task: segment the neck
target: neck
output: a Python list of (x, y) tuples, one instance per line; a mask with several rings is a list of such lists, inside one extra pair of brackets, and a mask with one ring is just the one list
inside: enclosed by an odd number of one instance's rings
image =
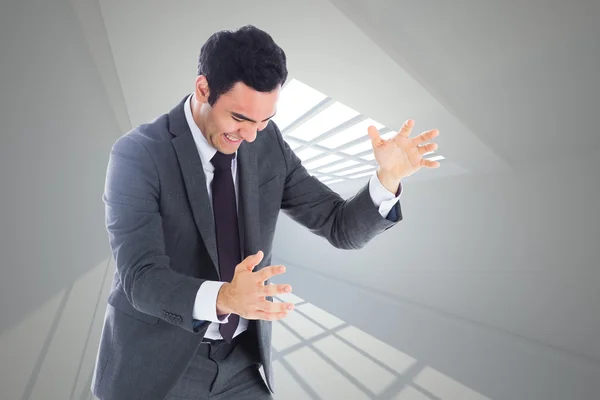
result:
[(191, 102), (191, 108), (192, 116), (196, 124), (205, 138), (207, 137), (207, 135), (205, 127), (206, 123), (205, 118), (202, 112), (202, 104), (196, 100), (195, 95), (192, 95)]

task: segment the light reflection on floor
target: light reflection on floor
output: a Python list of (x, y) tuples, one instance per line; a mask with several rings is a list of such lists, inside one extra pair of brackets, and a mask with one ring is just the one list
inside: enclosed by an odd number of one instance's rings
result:
[(293, 294), (277, 296), (275, 301), (293, 302), (297, 307), (286, 319), (273, 323), (273, 354), (276, 384), (276, 399), (382, 399), (405, 400), (492, 400), (486, 397), (399, 350), (381, 341)]

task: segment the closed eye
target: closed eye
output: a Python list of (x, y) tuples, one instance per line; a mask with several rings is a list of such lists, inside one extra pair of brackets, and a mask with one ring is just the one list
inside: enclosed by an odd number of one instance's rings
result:
[[(235, 121), (239, 122), (248, 121), (253, 123), (257, 123), (256, 121), (249, 118), (241, 114), (236, 113), (234, 112), (230, 112), (230, 114)], [(266, 122), (268, 121), (276, 115), (274, 113), (273, 115), (263, 120), (262, 122)]]

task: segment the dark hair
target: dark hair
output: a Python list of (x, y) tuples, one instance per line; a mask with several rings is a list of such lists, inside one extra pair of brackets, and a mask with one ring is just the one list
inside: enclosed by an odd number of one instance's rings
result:
[(251, 25), (247, 25), (235, 31), (219, 31), (210, 36), (201, 49), (198, 61), (198, 75), (205, 75), (210, 91), (208, 102), (212, 106), (217, 101), (220, 95), (229, 91), (235, 83), (241, 82), (259, 92), (269, 92), (275, 89), (279, 85), (283, 85), (287, 78), (286, 56), (283, 50), (277, 45), (269, 34)]

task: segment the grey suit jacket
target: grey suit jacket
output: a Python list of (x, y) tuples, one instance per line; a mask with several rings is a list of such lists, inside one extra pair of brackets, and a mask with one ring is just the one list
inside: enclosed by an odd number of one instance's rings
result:
[[(99, 344), (91, 390), (100, 400), (164, 399), (183, 373), (197, 349), (210, 322), (197, 323), (191, 316), (197, 292), (204, 280), (219, 280), (214, 221), (200, 158), (184, 114), (184, 99), (169, 112), (134, 129), (116, 141), (110, 153), (103, 199), (106, 206), (106, 226), (116, 266)], [(266, 254), (256, 270), (270, 265), (276, 224), (280, 210), (336, 247), (342, 249), (359, 249), (377, 235), (395, 225), (401, 218), (399, 204), (395, 205), (393, 221), (383, 218), (372, 201), (366, 184), (353, 198), (345, 200), (308, 173), (282, 136), (275, 123), (270, 122), (253, 143), (243, 142), (238, 152), (240, 234), (245, 257), (261, 250)], [(271, 362), (271, 322), (250, 320), (248, 329), (254, 330), (268, 386), (274, 392)]]

